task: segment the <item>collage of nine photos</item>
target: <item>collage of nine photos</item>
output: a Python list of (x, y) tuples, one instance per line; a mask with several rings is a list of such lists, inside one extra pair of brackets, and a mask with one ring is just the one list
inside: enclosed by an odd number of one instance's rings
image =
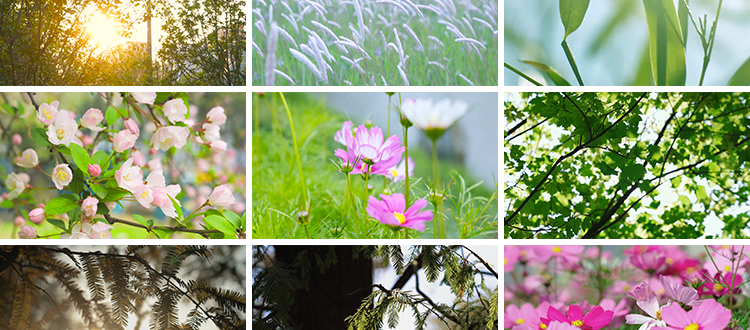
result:
[(0, 2), (0, 329), (170, 329), (499, 329), (501, 315), (498, 297), (500, 238), (498, 222), (501, 204), (500, 125), (501, 99), (499, 53), (501, 2), (481, 0), (34, 0)]

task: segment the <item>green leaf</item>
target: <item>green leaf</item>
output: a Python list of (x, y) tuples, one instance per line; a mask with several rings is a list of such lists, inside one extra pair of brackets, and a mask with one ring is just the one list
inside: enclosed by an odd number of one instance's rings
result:
[(177, 220), (179, 221), (177, 222), (182, 222), (183, 216), (183, 212), (181, 207), (173, 197), (168, 195), (175, 209), (178, 216)]
[(31, 137), (36, 143), (43, 147), (47, 147), (47, 146), (51, 145), (48, 139), (48, 137), (46, 133), (47, 131), (43, 128), (32, 128), (30, 131)]
[(589, 4), (589, 0), (559, 0), (559, 6), (560, 16), (565, 29), (565, 34), (564, 39), (579, 28), (585, 16)]
[(75, 194), (79, 194), (84, 191), (85, 184), (83, 172), (79, 169), (78, 168), (74, 170), (73, 171), (73, 176), (72, 181), (68, 184), (67, 188), (72, 192)]
[(122, 189), (108, 187), (106, 197), (102, 199), (103, 202), (107, 202), (114, 201), (121, 199), (121, 198), (131, 194), (130, 192)]
[(553, 69), (547, 65), (543, 63), (532, 61), (522, 61), (521, 62), (531, 65), (538, 69), (548, 80), (552, 81), (555, 85), (560, 86), (570, 86), (570, 83)]
[(683, 39), (683, 45), (687, 45), (688, 33), (688, 27), (689, 29), (688, 20), (689, 9), (686, 5), (686, 3), (689, 3), (689, 0), (678, 0), (678, 15), (682, 33)]
[(109, 155), (105, 152), (101, 150), (99, 150), (92, 155), (90, 159), (90, 163), (97, 164), (99, 165), (102, 170), (102, 171), (106, 171), (108, 167), (106, 163), (109, 159)]
[(230, 223), (234, 225), (236, 227), (240, 227), (241, 225), (241, 221), (240, 216), (233, 212), (227, 209), (223, 210), (223, 214), (226, 219), (230, 221)]
[(682, 30), (675, 9), (674, 4), (672, 0), (643, 0), (646, 12), (649, 34), (649, 45), (652, 73), (656, 85), (661, 86), (677, 86), (685, 84), (686, 77), (685, 48), (683, 42)]
[(247, 212), (243, 213), (241, 220), (241, 228), (245, 229), (245, 230), (247, 229), (246, 224), (246, 213)]
[(66, 231), (68, 230), (65, 225), (65, 224), (62, 220), (56, 219), (47, 219), (48, 222), (57, 227), (61, 229)]
[(132, 217), (135, 220), (139, 223), (147, 227), (150, 227), (149, 224), (143, 216), (137, 214), (133, 214)]
[(64, 194), (54, 198), (47, 203), (45, 207), (45, 212), (50, 215), (57, 215), (62, 214), (79, 207), (78, 203), (78, 199), (73, 195), (69, 194)]
[(230, 237), (236, 237), (236, 229), (226, 218), (214, 215), (204, 217), (204, 222), (210, 227), (208, 228), (213, 228), (218, 230), (222, 232), (226, 235)]
[(108, 124), (108, 126), (110, 126), (121, 117), (121, 116), (114, 107), (110, 106), (106, 109), (105, 116), (106, 121)]
[(90, 186), (93, 192), (97, 195), (99, 199), (102, 199), (106, 197), (108, 192), (107, 187), (103, 185), (99, 184), (91, 184)]
[(86, 150), (82, 147), (72, 142), (69, 147), (71, 151), (73, 159), (77, 167), (83, 172), (88, 173), (88, 166), (90, 162), (90, 158)]
[(168, 238), (174, 231), (162, 228), (153, 228), (151, 231), (161, 239)]
[(750, 85), (750, 56), (733, 75), (728, 82), (727, 85), (732, 86), (746, 86)]
[(6, 199), (1, 202), (3, 203), (0, 203), (0, 207), (3, 208), (13, 208), (15, 204), (11, 200), (7, 199)]

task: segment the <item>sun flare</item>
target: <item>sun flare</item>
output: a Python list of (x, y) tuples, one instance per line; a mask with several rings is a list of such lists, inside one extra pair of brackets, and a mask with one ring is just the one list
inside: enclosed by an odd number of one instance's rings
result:
[(120, 36), (117, 26), (114, 20), (99, 12), (96, 12), (92, 14), (87, 26), (87, 31), (91, 38), (90, 43), (102, 50), (109, 49), (119, 44), (124, 43), (124, 38)]

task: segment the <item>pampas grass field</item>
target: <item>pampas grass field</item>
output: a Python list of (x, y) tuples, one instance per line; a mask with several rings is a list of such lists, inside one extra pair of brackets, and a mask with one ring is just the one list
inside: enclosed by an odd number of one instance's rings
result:
[(461, 85), (494, 86), (498, 85), (498, 5), (496, 1), (482, 0), (361, 0), (342, 1), (334, 0), (254, 0), (252, 9), (253, 31), (252, 49), (253, 85), (322, 85), (389, 86), (430, 85), (453, 86)]

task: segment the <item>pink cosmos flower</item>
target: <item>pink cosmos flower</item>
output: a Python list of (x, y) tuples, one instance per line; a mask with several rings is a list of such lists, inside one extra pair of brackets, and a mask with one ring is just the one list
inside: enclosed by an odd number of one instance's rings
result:
[(16, 165), (26, 168), (33, 168), (37, 166), (39, 162), (37, 154), (34, 149), (29, 148), (23, 151), (19, 159), (17, 160)]
[(738, 274), (734, 274), (730, 272), (723, 274), (717, 273), (712, 277), (709, 276), (708, 272), (704, 272), (704, 283), (698, 288), (698, 292), (702, 295), (714, 295), (719, 296), (728, 295), (731, 291), (734, 295), (741, 292), (740, 286), (743, 282), (742, 276)]
[(124, 120), (124, 125), (125, 129), (129, 131), (134, 135), (137, 137), (139, 136), (139, 132), (140, 132), (138, 124), (132, 119), (128, 118)]
[(696, 289), (689, 287), (681, 285), (679, 281), (666, 276), (660, 275), (659, 278), (661, 282), (666, 294), (673, 300), (681, 303), (685, 305), (692, 306), (700, 304), (698, 293)]
[(98, 165), (100, 164), (89, 164), (87, 170), (88, 168), (88, 172), (91, 177), (96, 177), (100, 175), (102, 171), (100, 166)]
[(188, 110), (183, 101), (184, 100), (177, 98), (179, 99), (174, 99), (169, 101), (164, 104), (163, 108), (163, 112), (166, 117), (173, 123), (180, 122), (184, 122), (186, 118)]
[(30, 221), (35, 224), (39, 225), (43, 222), (45, 215), (45, 211), (43, 207), (39, 207), (30, 211), (28, 215)]
[(520, 308), (517, 306), (512, 304), (507, 306), (504, 313), (504, 328), (516, 330), (529, 329), (537, 330), (541, 322), (540, 320), (544, 315), (529, 303), (525, 303)]
[[(400, 163), (396, 166), (389, 168), (385, 175), (387, 177), (393, 181), (393, 182), (397, 182), (405, 179), (406, 175), (406, 162), (402, 159)], [(408, 158), (409, 170), (409, 174), (410, 178), (413, 174), (413, 172), (415, 165), (411, 157)]]
[(81, 119), (81, 124), (82, 126), (91, 130), (97, 132), (101, 131), (105, 129), (104, 127), (100, 127), (96, 126), (104, 119), (102, 112), (98, 109), (94, 108), (90, 108), (90, 109), (86, 111)]
[(83, 200), (81, 207), (83, 214), (88, 217), (91, 217), (96, 214), (97, 211), (98, 199), (90, 196)]
[(614, 299), (606, 298), (601, 300), (599, 304), (603, 309), (613, 311), (613, 319), (619, 318), (623, 317), (628, 314), (629, 310), (628, 304), (627, 300), (623, 298), (617, 304)]
[(408, 210), (405, 210), (406, 206), (405, 198), (403, 194), (397, 193), (392, 195), (380, 195), (382, 201), (377, 200), (374, 196), (369, 196), (368, 203), (366, 208), (368, 215), (387, 225), (410, 228), (423, 232), (425, 228), (425, 223), (433, 219), (433, 215), (432, 211), (421, 211), (428, 203), (425, 199), (420, 199), (413, 203)]
[(405, 147), (401, 146), (400, 137), (393, 135), (384, 140), (382, 130), (378, 127), (373, 127), (368, 130), (365, 125), (360, 125), (357, 129), (356, 134), (356, 138), (347, 145), (348, 149), (352, 151), (361, 158), (363, 162), (369, 165), (373, 165), (382, 162), (388, 162), (395, 158), (395, 163), (387, 167), (389, 168), (397, 163), (401, 158), (401, 154), (405, 151)]
[(19, 228), (18, 236), (22, 239), (34, 239), (38, 236), (37, 235), (36, 229), (29, 225), (24, 225)]
[(218, 106), (213, 108), (207, 113), (206, 118), (207, 122), (217, 125), (223, 125), (226, 121), (227, 118), (225, 114), (225, 110), (220, 106)]
[(76, 133), (78, 130), (78, 125), (75, 120), (70, 117), (70, 113), (66, 110), (60, 110), (54, 122), (48, 127), (47, 134), (49, 140), (51, 144), (69, 146), (70, 143), (77, 140), (78, 144), (82, 144), (76, 137)]
[(5, 184), (6, 188), (10, 191), (7, 195), (7, 199), (10, 200), (14, 199), (20, 195), (24, 190), (26, 185), (24, 181), (21, 176), (15, 173), (11, 173), (6, 177)]
[(46, 126), (52, 124), (56, 119), (58, 114), (58, 110), (57, 110), (59, 103), (58, 101), (53, 101), (51, 104), (43, 103), (39, 106), (37, 113), (37, 118)]
[(130, 158), (115, 172), (115, 178), (117, 182), (119, 187), (129, 191), (134, 194), (135, 188), (143, 184), (143, 176), (141, 172), (141, 168), (136, 166), (132, 166), (133, 160), (134, 159)]
[(701, 304), (688, 312), (684, 311), (678, 303), (673, 303), (669, 306), (662, 308), (661, 318), (667, 323), (668, 327), (654, 327), (653, 330), (723, 330), (729, 323), (731, 319), (731, 312), (722, 305), (713, 300), (706, 300)]
[(122, 130), (115, 135), (113, 143), (114, 145), (113, 147), (114, 151), (119, 153), (129, 149), (135, 145), (137, 138), (137, 136), (133, 134), (128, 130)]
[(602, 307), (598, 306), (594, 307), (591, 311), (584, 316), (580, 306), (576, 305), (570, 305), (568, 311), (568, 317), (566, 317), (556, 309), (554, 307), (550, 306), (547, 312), (547, 318), (542, 318), (541, 320), (545, 325), (549, 325), (551, 321), (557, 321), (573, 325), (584, 330), (598, 330), (609, 324), (613, 317), (613, 311), (605, 311)]
[(20, 134), (17, 133), (13, 135), (12, 140), (12, 144), (17, 145), (21, 145), (22, 143), (22, 138)]
[(52, 178), (53, 182), (58, 190), (62, 190), (66, 186), (72, 181), (73, 175), (71, 170), (68, 164), (59, 164), (53, 169)]
[(585, 247), (576, 245), (556, 246), (543, 245), (541, 246), (532, 246), (532, 250), (533, 254), (529, 256), (530, 261), (544, 263), (551, 258), (555, 258), (568, 263), (575, 263), (579, 261)]
[(347, 121), (342, 124), (341, 129), (335, 133), (334, 137), (334, 141), (339, 142), (347, 147), (354, 138), (352, 133), (352, 129), (353, 125), (351, 121)]
[(546, 326), (546, 330), (580, 330), (580, 328), (571, 324), (558, 321), (551, 321), (549, 325)]
[(632, 265), (649, 273), (658, 273), (662, 268), (665, 264), (666, 257), (657, 252), (645, 252), (640, 254), (631, 256), (630, 261)]
[(215, 187), (210, 195), (208, 199), (208, 203), (213, 206), (220, 206), (225, 207), (231, 205), (235, 203), (235, 199), (233, 194), (231, 190), (225, 185), (220, 185)]
[(651, 293), (648, 293), (645, 299), (636, 300), (636, 303), (648, 316), (637, 314), (630, 314), (626, 316), (626, 324), (640, 324), (642, 325), (640, 329), (647, 330), (657, 326), (666, 326), (666, 323), (661, 319), (662, 310), (655, 295)]
[(158, 95), (154, 92), (132, 92), (131, 94), (135, 100), (139, 103), (150, 104), (148, 105), (153, 105), (154, 102), (157, 96)]
[(515, 263), (519, 261), (521, 256), (521, 250), (516, 246), (504, 246), (504, 272), (509, 272), (513, 271)]
[(100, 221), (95, 224), (91, 226), (88, 235), (92, 239), (111, 239), (112, 235), (110, 232), (111, 229), (114, 229), (114, 227), (101, 221)]
[(133, 194), (135, 197), (137, 202), (146, 208), (150, 208), (151, 203), (152, 203), (154, 198), (152, 189), (146, 185), (142, 184), (134, 188)]
[(187, 142), (187, 137), (189, 136), (190, 132), (189, 128), (185, 127), (171, 126), (165, 126), (167, 127), (162, 127), (156, 130), (152, 137), (151, 144), (155, 148), (167, 151), (173, 146), (180, 150)]
[(641, 285), (636, 287), (633, 291), (627, 292), (628, 296), (629, 296), (637, 301), (647, 299), (649, 294), (652, 294), (650, 293), (648, 284), (644, 281)]

